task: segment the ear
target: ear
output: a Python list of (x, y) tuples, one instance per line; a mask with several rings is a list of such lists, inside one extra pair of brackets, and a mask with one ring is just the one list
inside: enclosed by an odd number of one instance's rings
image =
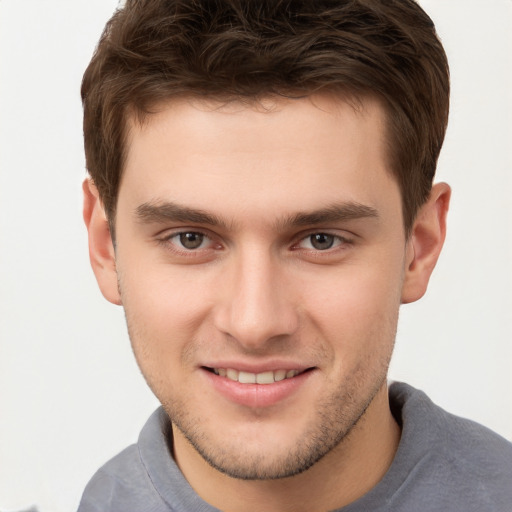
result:
[(446, 232), (446, 219), (451, 193), (450, 187), (445, 183), (440, 183), (433, 186), (429, 199), (419, 210), (406, 246), (406, 266), (401, 300), (403, 304), (413, 302), (419, 299), (425, 294), (430, 277), (437, 261), (444, 243)]
[(115, 252), (108, 222), (98, 191), (92, 180), (88, 178), (83, 183), (84, 200), (83, 209), (83, 216), (88, 231), (89, 255), (92, 268), (101, 291), (104, 297), (110, 302), (117, 305), (121, 305), (121, 300), (119, 292), (115, 260)]

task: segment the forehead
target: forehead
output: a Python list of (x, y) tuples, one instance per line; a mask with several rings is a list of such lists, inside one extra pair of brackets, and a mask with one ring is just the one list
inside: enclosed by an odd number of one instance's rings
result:
[[(298, 142), (311, 136), (315, 136), (318, 142), (323, 139), (329, 145), (329, 135), (358, 136), (361, 130), (371, 130), (377, 140), (385, 135), (386, 112), (382, 100), (369, 94), (360, 96), (343, 93), (326, 92), (303, 97), (268, 96), (260, 98), (244, 98), (232, 100), (178, 96), (167, 101), (154, 104), (148, 109), (150, 113), (139, 115), (133, 109), (127, 117), (128, 132), (127, 143), (128, 153), (133, 153), (133, 147), (153, 136), (165, 126), (169, 134), (174, 130), (195, 140), (195, 135), (201, 136), (201, 144), (196, 144), (196, 150), (208, 149), (208, 142), (223, 131), (235, 126), (239, 130), (237, 138), (239, 145), (247, 141), (249, 152), (263, 144), (265, 149), (280, 145), (284, 149), (293, 139)], [(279, 125), (286, 126), (287, 130), (276, 139), (272, 128)], [(213, 137), (205, 137), (208, 133)], [(215, 146), (219, 145), (216, 139)]]
[(317, 95), (302, 99), (266, 98), (258, 102), (246, 103), (183, 98), (161, 105), (141, 123), (134, 117), (130, 119), (125, 168), (119, 193), (120, 202), (126, 196), (133, 204), (169, 200), (202, 208), (214, 205), (230, 210), (231, 215), (249, 210), (250, 205), (275, 210), (277, 204), (288, 212), (321, 207), (321, 202), (351, 201), (376, 206), (385, 187), (397, 188), (386, 165), (384, 136), (385, 128), (385, 112), (378, 100), (369, 98), (356, 102), (325, 95)]

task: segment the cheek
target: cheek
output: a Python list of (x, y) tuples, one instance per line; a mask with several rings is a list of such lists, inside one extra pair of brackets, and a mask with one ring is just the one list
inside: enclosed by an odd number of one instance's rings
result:
[(345, 361), (362, 357), (367, 353), (390, 352), (394, 343), (400, 303), (401, 273), (399, 266), (388, 266), (385, 272), (380, 266), (368, 266), (357, 268), (346, 268), (334, 275), (320, 286), (311, 287), (308, 302), (306, 308), (317, 327), (321, 329), (325, 338), (330, 340), (337, 348), (337, 355)]
[(188, 391), (186, 366), (184, 362), (188, 348), (192, 340), (197, 337), (198, 315), (198, 301), (192, 301), (182, 294), (177, 292), (176, 283), (164, 280), (145, 279), (140, 281), (133, 279), (121, 285), (121, 293), (132, 350), (140, 370), (154, 394), (163, 404), (168, 404), (173, 397), (187, 395)]
[[(150, 261), (146, 264), (140, 264), (127, 260), (121, 260), (118, 270), (121, 291), (123, 295), (123, 305), (137, 311), (141, 319), (146, 319), (156, 326), (191, 320), (198, 315), (208, 302), (207, 294), (210, 287), (206, 283), (203, 275), (196, 271), (183, 267)], [(123, 272), (124, 267), (129, 271)]]
[[(208, 305), (212, 301), (205, 295), (209, 288), (205, 283), (191, 277), (190, 273), (177, 271), (169, 266), (129, 266), (119, 265), (118, 269), (120, 290), (134, 353), (144, 374), (145, 367), (156, 368), (181, 359), (188, 343), (196, 337), (208, 314)], [(124, 273), (122, 268), (130, 268), (129, 273)]]

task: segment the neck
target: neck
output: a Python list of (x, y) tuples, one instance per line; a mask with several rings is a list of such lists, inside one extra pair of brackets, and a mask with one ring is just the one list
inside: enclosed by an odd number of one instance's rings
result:
[(175, 459), (186, 479), (202, 499), (215, 507), (228, 512), (292, 512), (305, 512), (330, 510), (342, 507), (355, 501), (374, 487), (382, 478), (390, 466), (397, 449), (400, 437), (400, 429), (390, 411), (386, 384), (384, 384), (364, 414), (346, 438), (335, 448), (308, 470), (294, 477), (272, 480), (238, 480), (227, 476), (209, 466), (182, 436), (178, 430), (174, 428)]

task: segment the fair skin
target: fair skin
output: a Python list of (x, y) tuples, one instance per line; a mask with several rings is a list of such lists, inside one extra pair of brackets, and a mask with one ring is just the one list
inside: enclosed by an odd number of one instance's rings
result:
[(117, 202), (115, 251), (106, 219), (95, 185), (86, 180), (84, 215), (89, 231), (90, 259), (102, 292), (109, 301), (124, 306), (133, 349), (144, 376), (173, 421), (173, 455), (184, 476), (205, 501), (225, 511), (327, 511), (352, 502), (376, 485), (391, 465), (401, 433), (389, 410), (386, 375), (393, 347), (400, 304), (417, 300), (423, 295), (443, 243), (450, 188), (439, 183), (419, 213), (409, 238), (404, 235), (399, 187), (386, 165), (383, 109), (377, 101), (365, 100), (357, 110), (340, 99), (319, 96), (297, 100), (271, 99), (252, 105), (175, 100), (150, 116), (143, 125), (131, 122), (127, 156)]

